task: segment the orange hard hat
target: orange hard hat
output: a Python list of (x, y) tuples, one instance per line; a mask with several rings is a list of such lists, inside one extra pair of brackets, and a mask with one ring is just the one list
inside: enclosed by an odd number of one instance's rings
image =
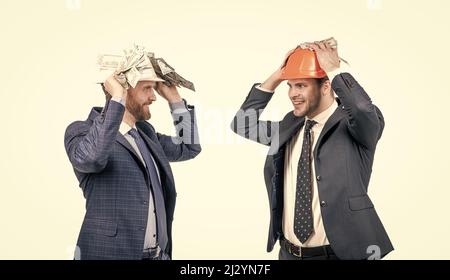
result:
[(287, 59), (286, 64), (282, 72), (281, 78), (287, 80), (291, 79), (312, 78), (322, 78), (327, 76), (326, 72), (320, 67), (315, 51), (307, 49), (305, 49), (298, 47)]

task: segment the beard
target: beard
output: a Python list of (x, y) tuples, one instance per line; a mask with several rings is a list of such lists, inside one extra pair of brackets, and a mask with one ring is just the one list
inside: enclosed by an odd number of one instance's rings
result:
[(138, 121), (145, 121), (150, 119), (151, 118), (151, 114), (148, 105), (150, 104), (148, 103), (141, 104), (134, 99), (132, 95), (128, 95), (126, 102), (126, 109), (133, 115), (137, 122)]

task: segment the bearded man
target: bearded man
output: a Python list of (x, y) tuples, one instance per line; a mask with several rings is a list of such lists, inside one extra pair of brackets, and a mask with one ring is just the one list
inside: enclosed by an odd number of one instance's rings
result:
[[(69, 125), (66, 131), (64, 140), (66, 151), (86, 200), (86, 214), (79, 234), (75, 259), (100, 259), (169, 260), (172, 255), (172, 224), (176, 199), (175, 183), (169, 162), (189, 160), (197, 156), (201, 151), (195, 117), (194, 107), (189, 105), (181, 98), (176, 86), (169, 86), (163, 83), (163, 79), (157, 77), (151, 66), (147, 65), (138, 71), (134, 67), (134, 82), (125, 87), (116, 74), (112, 74), (101, 84), (106, 96), (105, 108), (93, 107), (86, 121), (77, 121)], [(158, 133), (148, 121), (151, 117), (150, 107), (156, 100), (155, 91), (169, 103), (176, 130), (176, 136), (170, 136)]]

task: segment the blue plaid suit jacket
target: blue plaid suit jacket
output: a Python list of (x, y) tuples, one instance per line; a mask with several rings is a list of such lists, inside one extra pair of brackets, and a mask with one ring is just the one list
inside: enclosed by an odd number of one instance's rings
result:
[[(148, 203), (150, 187), (144, 166), (131, 146), (119, 131), (125, 109), (123, 105), (114, 101), (106, 102), (105, 108), (94, 107), (86, 121), (77, 121), (69, 125), (65, 134), (65, 148), (86, 200), (86, 212), (77, 243), (76, 259), (141, 259), (142, 255), (148, 212)], [(157, 133), (151, 124), (144, 121), (136, 123), (136, 127), (145, 134), (144, 139), (152, 152), (157, 163), (164, 193), (169, 241), (166, 252), (170, 257), (172, 252), (172, 244), (171, 231), (176, 199), (175, 183), (169, 162), (186, 160), (194, 158), (201, 152), (193, 107), (188, 105), (188, 110), (178, 114), (172, 113), (176, 125), (177, 135), (173, 137)]]

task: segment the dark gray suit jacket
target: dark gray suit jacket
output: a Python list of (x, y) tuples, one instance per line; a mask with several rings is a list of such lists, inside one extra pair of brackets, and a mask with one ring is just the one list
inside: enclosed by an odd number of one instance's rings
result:
[[(76, 259), (141, 259), (144, 245), (144, 240), (148, 214), (150, 191), (150, 183), (146, 174), (147, 170), (132, 147), (119, 130), (125, 109), (120, 103), (110, 101), (104, 108), (93, 108), (87, 120), (74, 122), (68, 126), (65, 135), (65, 148), (86, 200), (86, 214), (80, 232), (77, 244), (79, 250)], [(189, 110), (179, 114), (173, 113), (178, 135), (173, 137), (157, 133), (151, 124), (144, 121), (136, 123), (136, 128), (145, 134), (143, 138), (155, 158), (159, 171), (164, 194), (169, 241), (165, 252), (171, 257), (172, 245), (171, 230), (176, 198), (175, 184), (169, 161), (181, 161), (191, 159), (200, 153), (201, 148), (198, 142), (198, 134), (195, 122), (195, 116), (193, 107), (189, 105)]]
[[(343, 73), (333, 78), (332, 87), (338, 97), (339, 106), (326, 123), (320, 135), (314, 150), (315, 169), (324, 227), (329, 241), (337, 256), (342, 259), (367, 259), (378, 247), (381, 258), (391, 251), (393, 247), (383, 226), (367, 193), (376, 146), (384, 127), (384, 119), (379, 109), (373, 104), (365, 91), (349, 73)], [(267, 250), (272, 251), (275, 244), (282, 234), (283, 192), (285, 145), (304, 124), (304, 118), (295, 116), (292, 112), (288, 113), (281, 122), (260, 121), (259, 116), (270, 100), (272, 96), (253, 87), (231, 124), (233, 131), (242, 136), (266, 145), (270, 146), (264, 169), (264, 175), (270, 203), (270, 224)]]

